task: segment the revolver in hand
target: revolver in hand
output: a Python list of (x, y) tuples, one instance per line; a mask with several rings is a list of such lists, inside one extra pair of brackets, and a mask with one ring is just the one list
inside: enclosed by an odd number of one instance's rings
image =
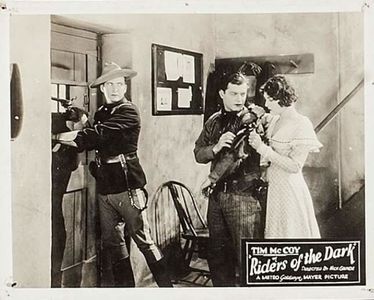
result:
[(61, 98), (51, 97), (52, 100), (55, 101), (59, 102), (66, 110), (65, 115), (66, 120), (76, 122), (83, 121), (81, 120), (87, 118), (88, 114), (88, 112), (80, 108), (73, 106), (73, 102), (78, 98), (76, 97), (75, 97), (69, 100), (70, 99), (65, 99)]

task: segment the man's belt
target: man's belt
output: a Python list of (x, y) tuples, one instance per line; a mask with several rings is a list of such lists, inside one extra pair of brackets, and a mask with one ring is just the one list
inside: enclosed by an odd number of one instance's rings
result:
[(124, 182), (127, 188), (129, 200), (130, 200), (131, 206), (138, 209), (140, 212), (146, 209), (147, 208), (148, 200), (148, 194), (144, 187), (139, 189), (143, 190), (146, 200), (144, 206), (145, 207), (138, 207), (134, 200), (133, 195), (133, 191), (134, 193), (135, 189), (130, 188), (129, 181), (129, 176), (128, 171), (129, 173), (127, 162), (129, 161), (137, 158), (137, 156), (136, 152), (131, 152), (133, 153), (121, 154), (120, 154), (116, 156), (112, 156), (104, 158), (99, 157), (99, 155), (96, 156), (96, 162), (100, 167), (100, 164), (105, 164), (120, 163), (123, 171), (124, 177), (125, 182)]
[(252, 193), (260, 176), (259, 175), (258, 173), (253, 173), (245, 175), (241, 178), (236, 180), (225, 180), (218, 182), (215, 188), (213, 189), (217, 192), (238, 192), (242, 192), (246, 193), (247, 192)]
[(120, 163), (121, 161), (121, 155), (123, 155), (126, 161), (129, 161), (137, 158), (137, 154), (136, 152), (132, 152), (132, 153), (125, 154), (121, 154), (116, 156), (111, 156), (104, 158), (102, 158), (100, 159), (101, 163), (108, 164), (116, 163)]

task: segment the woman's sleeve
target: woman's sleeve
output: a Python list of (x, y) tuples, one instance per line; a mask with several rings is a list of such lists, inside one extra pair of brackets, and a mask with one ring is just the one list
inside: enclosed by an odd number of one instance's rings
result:
[(291, 145), (293, 148), (298, 147), (303, 147), (310, 152), (319, 152), (319, 149), (323, 146), (318, 139), (315, 132), (313, 128), (313, 126), (309, 119), (305, 117), (303, 117), (300, 122), (297, 126), (296, 129), (297, 129), (293, 138), (291, 141)]
[(263, 157), (265, 159), (269, 160), (273, 164), (275, 164), (280, 167), (286, 171), (291, 173), (295, 173), (300, 172), (308, 156), (309, 152), (317, 152), (322, 145), (318, 140), (312, 126), (311, 122), (307, 118), (303, 123), (298, 125), (295, 134), (294, 138), (290, 142), (291, 150), (287, 156), (279, 154), (270, 147), (264, 144), (262, 144), (257, 150)]

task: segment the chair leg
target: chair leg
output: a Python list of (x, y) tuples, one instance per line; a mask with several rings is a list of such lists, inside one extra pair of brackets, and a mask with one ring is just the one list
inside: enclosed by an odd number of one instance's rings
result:
[(189, 246), (190, 244), (190, 240), (186, 240), (185, 244), (184, 244), (182, 252), (184, 260), (185, 258), (186, 260), (186, 254), (187, 256)]
[(184, 246), (182, 252), (183, 250), (183, 257), (185, 262), (188, 267), (190, 266), (190, 263), (192, 258), (193, 248), (192, 249), (193, 244), (191, 245), (192, 240), (186, 240), (186, 242)]
[[(202, 287), (206, 286), (211, 279), (210, 271), (197, 268), (190, 266), (192, 258), (194, 253), (198, 251), (196, 248), (198, 245), (197, 241), (193, 240), (186, 240), (182, 250), (184, 260), (190, 271), (199, 273), (193, 278), (195, 279), (186, 280), (182, 279), (178, 280), (181, 282), (185, 282), (196, 286), (202, 286)], [(203, 280), (202, 278), (202, 283), (197, 282), (203, 277), (205, 278)]]
[(187, 263), (188, 261), (188, 266), (189, 266), (192, 259), (193, 253), (195, 252), (196, 242), (197, 241), (192, 241), (191, 245), (188, 252)]

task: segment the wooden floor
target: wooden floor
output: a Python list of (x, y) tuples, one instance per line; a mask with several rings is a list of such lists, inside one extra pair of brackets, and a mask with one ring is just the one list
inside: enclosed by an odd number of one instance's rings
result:
[[(212, 281), (206, 276), (202, 273), (193, 271), (189, 274), (177, 282), (172, 284), (175, 287), (212, 287)], [(200, 259), (196, 259), (191, 263), (191, 267), (208, 271), (209, 269), (206, 260)]]
[[(86, 287), (97, 287), (96, 268), (96, 261), (94, 260), (87, 264), (77, 266), (64, 271), (63, 274), (63, 288)], [(187, 275), (176, 282), (177, 281), (173, 281), (173, 285), (175, 288), (184, 287), (212, 287), (212, 283), (207, 276), (199, 272), (193, 271)], [(157, 285), (154, 280), (150, 272), (146, 272), (145, 274), (135, 274), (136, 284), (137, 287), (142, 287), (157, 288)], [(207, 264), (206, 260), (200, 259), (196, 259), (191, 262), (191, 266), (198, 269), (209, 270)]]

